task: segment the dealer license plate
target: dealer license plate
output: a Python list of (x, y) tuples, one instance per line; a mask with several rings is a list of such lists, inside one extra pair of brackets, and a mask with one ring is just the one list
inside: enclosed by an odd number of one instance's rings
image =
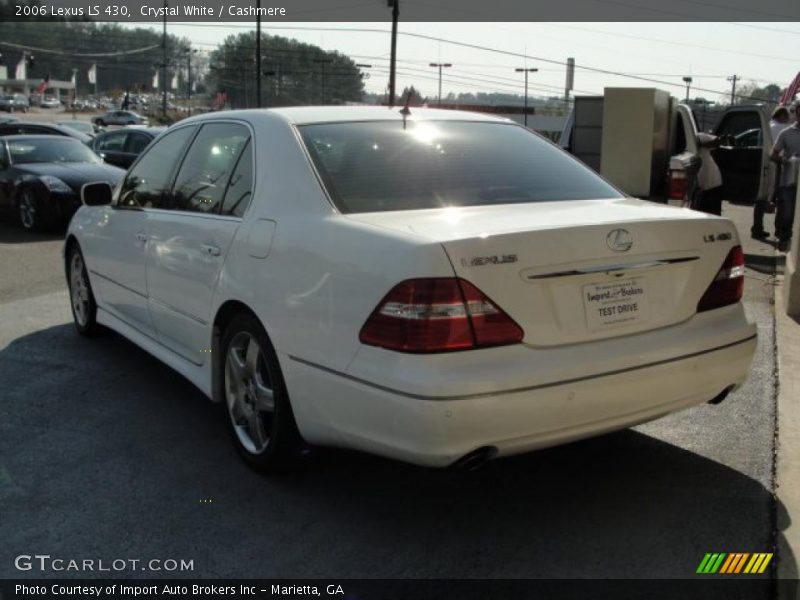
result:
[(637, 324), (650, 318), (650, 310), (646, 278), (638, 277), (618, 281), (595, 284), (589, 284), (582, 287), (583, 299), (588, 328), (595, 331), (618, 326)]

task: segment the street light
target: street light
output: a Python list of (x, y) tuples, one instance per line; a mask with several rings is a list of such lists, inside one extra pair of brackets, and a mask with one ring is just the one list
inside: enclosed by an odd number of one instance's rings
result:
[(193, 82), (192, 82), (191, 59), (193, 55), (198, 53), (197, 49), (186, 48), (182, 54), (186, 58), (187, 64), (187, 82), (188, 86), (187, 91), (187, 103), (189, 110), (189, 114), (191, 114), (191, 102), (192, 88)]
[(690, 92), (690, 87), (693, 80), (692, 77), (686, 76), (682, 78), (683, 80), (686, 84), (686, 100), (687, 104), (689, 102)]
[(532, 72), (537, 72), (539, 68), (516, 68), (514, 72), (524, 72), (525, 76), (525, 85), (524, 108), (524, 124), (527, 128), (528, 106), (528, 74)]
[(442, 86), (442, 71), (443, 67), (448, 68), (454, 66), (450, 63), (430, 63), (429, 66), (431, 67), (438, 68), (438, 105), (441, 106)]

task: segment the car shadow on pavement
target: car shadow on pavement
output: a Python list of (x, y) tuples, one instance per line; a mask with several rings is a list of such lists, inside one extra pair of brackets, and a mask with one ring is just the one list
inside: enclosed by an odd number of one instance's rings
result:
[(237, 458), (224, 427), (225, 414), (182, 377), (119, 336), (109, 333), (91, 341), (76, 336), (72, 325), (58, 325), (14, 340), (0, 351), (0, 482), (0, 504), (6, 517), (0, 527), (5, 549), (0, 555), (0, 577), (19, 576), (7, 558), (32, 549), (61, 557), (156, 557), (194, 560), (193, 577), (477, 578), (692, 578), (706, 552), (772, 552), (775, 504), (771, 491), (755, 480), (711, 459), (633, 430), (491, 462), (475, 472), (421, 468), (341, 449), (315, 451), (296, 472), (267, 478), (250, 470)]
[(63, 230), (48, 232), (31, 232), (27, 231), (17, 224), (11, 216), (3, 214), (0, 218), (0, 244), (16, 244), (47, 241), (51, 241), (65, 238), (65, 234)]

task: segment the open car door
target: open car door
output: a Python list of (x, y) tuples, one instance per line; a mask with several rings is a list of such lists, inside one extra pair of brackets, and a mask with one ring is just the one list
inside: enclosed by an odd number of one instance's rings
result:
[(668, 187), (667, 202), (672, 205), (683, 206), (692, 206), (692, 200), (697, 192), (697, 177), (701, 164), (698, 149), (698, 129), (691, 108), (685, 104), (678, 104), (675, 108), (673, 114), (670, 137), (670, 155), (668, 171)]
[(764, 201), (770, 198), (774, 182), (774, 165), (768, 160), (773, 143), (767, 117), (761, 106), (734, 106), (725, 111), (714, 132), (721, 140), (720, 146), (711, 152), (722, 174), (725, 199), (742, 202)]

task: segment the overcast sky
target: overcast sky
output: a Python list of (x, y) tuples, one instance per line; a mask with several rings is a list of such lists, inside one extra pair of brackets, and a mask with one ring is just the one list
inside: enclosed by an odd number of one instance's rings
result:
[[(529, 77), (531, 95), (564, 95), (566, 57), (574, 57), (577, 65), (574, 86), (576, 94), (599, 93), (606, 86), (656, 86), (683, 97), (682, 76), (692, 76), (692, 95), (719, 101), (720, 93), (729, 93), (731, 84), (726, 78), (736, 73), (745, 85), (754, 81), (762, 85), (774, 82), (784, 88), (800, 70), (800, 23), (400, 23), (398, 42), (398, 92), (411, 83), (432, 99), (436, 96), (438, 71), (428, 66), (430, 62), (448, 62), (454, 65), (444, 73), (443, 94), (474, 91), (522, 93), (523, 75), (514, 71), (515, 67), (532, 67), (540, 69)], [(374, 65), (366, 82), (367, 91), (384, 92), (387, 86), (390, 49), (389, 23), (272, 23), (263, 23), (264, 32), (293, 38), (350, 55), (356, 62)], [(208, 51), (228, 35), (256, 28), (248, 23), (226, 24), (168, 23), (169, 32), (192, 40), (195, 47)], [(444, 42), (408, 36), (402, 33), (418, 34), (530, 56), (525, 58), (455, 45)], [(581, 66), (636, 75), (659, 83), (585, 70)], [(342, 31), (352, 29), (382, 30), (377, 32)], [(138, 25), (152, 27), (160, 31), (160, 25)], [(665, 83), (679, 84), (672, 88)]]

